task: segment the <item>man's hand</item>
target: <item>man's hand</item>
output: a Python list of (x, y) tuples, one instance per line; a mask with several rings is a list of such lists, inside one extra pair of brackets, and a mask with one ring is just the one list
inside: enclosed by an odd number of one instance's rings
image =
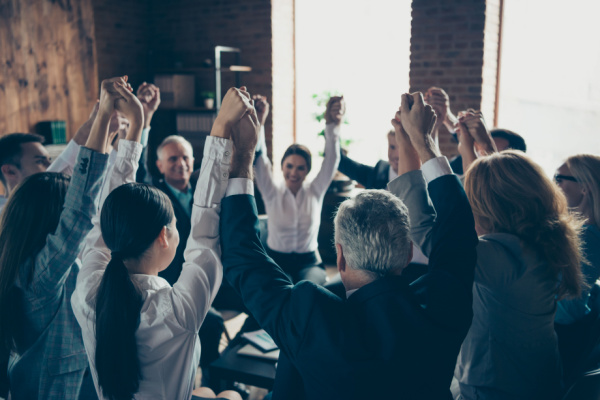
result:
[(254, 109), (249, 93), (246, 91), (246, 87), (241, 87), (240, 89), (234, 88), (230, 88), (223, 99), (220, 109), (211, 131), (211, 136), (223, 137), (228, 139), (231, 134), (231, 127), (235, 124), (249, 111)]
[(141, 103), (143, 108), (144, 118), (144, 129), (149, 128), (152, 117), (155, 112), (158, 108), (161, 102), (160, 95), (160, 89), (153, 84), (148, 83), (144, 82), (137, 90), (137, 96)]
[(400, 110), (400, 121), (403, 128), (406, 132), (423, 163), (432, 158), (441, 156), (439, 149), (432, 136), (432, 132), (436, 122), (436, 116), (432, 107), (424, 103), (423, 95), (420, 91), (412, 94), (403, 94)]
[(425, 94), (425, 102), (433, 107), (437, 117), (438, 124), (444, 123), (451, 130), (457, 122), (457, 118), (452, 113), (450, 109), (450, 103), (448, 94), (443, 89), (436, 87), (430, 87)]
[(144, 117), (143, 106), (137, 97), (133, 94), (133, 90), (130, 85), (123, 81), (118, 81), (114, 83), (115, 90), (117, 90), (121, 97), (116, 100), (115, 105), (115, 109), (122, 114), (129, 122), (129, 128), (125, 139), (133, 141), (140, 141), (141, 137), (142, 128), (144, 124)]
[(252, 167), (256, 145), (257, 144), (259, 131), (261, 126), (257, 114), (256, 110), (253, 108), (245, 113), (245, 114), (237, 123), (232, 126), (231, 133), (231, 137), (234, 147), (234, 152), (232, 160), (230, 175), (231, 178), (243, 178), (252, 179)]
[(398, 169), (398, 175), (401, 175), (407, 172), (420, 169), (421, 164), (418, 154), (413, 146), (407, 133), (402, 126), (401, 122), (401, 108), (395, 113), (395, 118), (391, 120), (393, 126), (395, 131), (395, 139), (399, 154)]
[(332, 96), (328, 101), (326, 106), (325, 117), (326, 124), (330, 124), (333, 123), (339, 126), (341, 124), (343, 117), (345, 113), (345, 102), (342, 96)]
[(115, 86), (114, 87), (115, 82), (120, 81), (126, 83), (128, 78), (126, 75), (122, 77), (117, 77), (106, 79), (101, 82), (101, 88), (99, 106), (99, 113), (104, 116), (111, 116), (115, 108), (115, 103), (117, 99), (121, 97), (117, 90)]
[(85, 145), (86, 142), (89, 137), (93, 123), (98, 113), (99, 107), (99, 100), (94, 105), (94, 106), (89, 116), (87, 121), (79, 128), (73, 138), (74, 142), (81, 146)]
[(257, 116), (261, 126), (264, 126), (268, 115), (270, 110), (270, 105), (267, 100), (268, 97), (259, 94), (251, 96), (254, 102), (254, 108), (255, 106)]
[[(498, 151), (494, 141), (486, 126), (483, 116), (481, 112), (470, 109), (459, 113), (459, 126), (461, 126), (464, 131), (465, 127), (468, 133), (474, 140), (478, 149), (484, 154), (490, 154)], [(466, 137), (465, 140), (469, 140)]]

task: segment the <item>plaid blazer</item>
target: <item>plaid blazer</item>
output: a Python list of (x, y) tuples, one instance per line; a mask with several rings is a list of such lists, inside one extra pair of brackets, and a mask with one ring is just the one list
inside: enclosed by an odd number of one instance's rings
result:
[[(12, 399), (77, 399), (88, 362), (82, 339), (81, 330), (74, 316), (70, 303), (80, 266), (77, 257), (82, 248), (84, 238), (92, 227), (92, 218), (96, 210), (94, 205), (99, 194), (108, 156), (82, 147), (79, 153), (56, 231), (48, 235), (43, 249), (22, 268), (14, 286), (13, 295), (17, 301), (18, 309), (17, 333), (16, 338), (18, 354), (11, 354), (8, 369)], [(30, 263), (35, 263), (30, 284), (28, 274)]]

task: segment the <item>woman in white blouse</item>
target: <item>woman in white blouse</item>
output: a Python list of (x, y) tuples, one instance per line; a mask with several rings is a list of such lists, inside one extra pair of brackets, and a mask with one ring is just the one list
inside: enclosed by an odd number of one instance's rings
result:
[[(223, 105), (206, 143), (202, 167), (195, 194), (192, 215), (192, 229), (185, 252), (185, 262), (179, 279), (172, 288), (158, 273), (169, 265), (175, 254), (179, 239), (171, 203), (164, 193), (148, 185), (133, 183), (141, 151), (141, 108), (137, 99), (120, 85), (115, 87), (123, 98), (116, 100), (131, 103), (129, 119), (131, 124), (126, 140), (120, 141), (116, 160), (101, 194), (101, 217), (93, 219), (93, 228), (86, 240), (82, 266), (71, 302), (76, 317), (81, 327), (94, 383), (100, 399), (190, 399), (200, 355), (198, 331), (222, 280), (219, 239), (219, 222), (220, 202), (227, 188), (232, 146), (228, 138), (231, 125), (242, 118), (251, 118), (247, 111), (253, 111), (247, 92), (231, 88), (223, 101)], [(241, 400), (239, 394), (229, 391), (219, 394), (221, 398)], [(107, 120), (99, 116), (93, 129), (107, 129)]]
[[(310, 170), (312, 161), (310, 151), (304, 146), (295, 143), (289, 147), (284, 154), (281, 163), (284, 178), (284, 182), (275, 182), (270, 161), (267, 156), (263, 130), (258, 147), (258, 152), (255, 163), (257, 185), (263, 199), (268, 217), (268, 228), (267, 251), (274, 260), (290, 277), (294, 283), (303, 280), (309, 280), (319, 284), (325, 284), (326, 274), (318, 250), (317, 236), (319, 230), (323, 198), (337, 170), (340, 160), (340, 152), (338, 144), (340, 127), (345, 108), (342, 97), (332, 97), (328, 102), (325, 116), (326, 120), (325, 135), (325, 156), (319, 172), (313, 181), (307, 183), (305, 179)], [(256, 106), (260, 121), (264, 124), (269, 107), (266, 99), (260, 96), (255, 96)]]

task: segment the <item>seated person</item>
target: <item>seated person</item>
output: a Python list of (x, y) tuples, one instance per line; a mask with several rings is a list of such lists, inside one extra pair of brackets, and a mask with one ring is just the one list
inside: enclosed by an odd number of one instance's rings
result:
[(588, 286), (579, 298), (570, 300), (565, 299), (558, 302), (555, 320), (561, 354), (563, 358), (563, 370), (567, 373), (581, 355), (587, 342), (585, 338), (598, 315), (591, 314), (590, 299), (590, 291), (596, 281), (600, 276), (600, 157), (589, 154), (579, 154), (570, 157), (557, 169), (554, 179), (566, 197), (570, 211), (583, 219), (582, 243), (586, 261), (581, 264), (581, 268)]
[[(326, 273), (318, 251), (317, 237), (320, 225), (322, 204), (326, 192), (336, 172), (340, 158), (338, 142), (344, 109), (343, 97), (332, 97), (327, 103), (324, 159), (318, 174), (312, 182), (306, 182), (305, 178), (310, 171), (312, 158), (309, 149), (302, 145), (293, 144), (287, 148), (281, 161), (281, 167), (285, 182), (276, 182), (273, 175), (273, 167), (267, 155), (263, 131), (255, 163), (256, 173), (256, 182), (263, 199), (268, 217), (268, 230), (267, 249), (270, 255), (293, 281), (309, 280), (318, 284), (324, 284), (326, 280)], [(264, 121), (268, 112), (268, 104), (264, 98), (255, 95), (255, 101), (259, 115), (259, 121)]]
[[(257, 230), (258, 223), (252, 188), (252, 162), (258, 129), (258, 120), (252, 111), (231, 134), (236, 150), (232, 164), (228, 194), (222, 201), (220, 222), (222, 257), (225, 275), (239, 293), (260, 324), (273, 338), (281, 350), (273, 399), (370, 399), (402, 396), (407, 399), (443, 399), (449, 397), (449, 385), (459, 348), (470, 325), (472, 315), (471, 290), (477, 240), (471, 211), (461, 184), (455, 176), (430, 176), (429, 190), (437, 215), (432, 237), (434, 242), (428, 273), (413, 283), (401, 274), (411, 258), (412, 247), (407, 206), (388, 191), (368, 190), (342, 203), (335, 219), (335, 236), (338, 269), (346, 288), (347, 301), (341, 299), (320, 286), (305, 281), (294, 285), (262, 247)], [(404, 157), (401, 172), (411, 180), (423, 182), (418, 190), (409, 190), (411, 185), (401, 185), (405, 202), (420, 208), (427, 195), (419, 158), (426, 164), (447, 162), (440, 154), (430, 135), (435, 119), (433, 110), (424, 104), (421, 94), (415, 94), (409, 107), (408, 95), (403, 95), (401, 112), (396, 113), (396, 138), (413, 158)], [(292, 375), (290, 368), (301, 381), (285, 382), (280, 381)], [(411, 135), (399, 139), (401, 126)]]
[[(99, 398), (140, 399), (154, 398), (190, 399), (201, 351), (197, 333), (222, 280), (219, 239), (219, 217), (221, 200), (226, 192), (228, 181), (222, 172), (229, 170), (232, 147), (228, 139), (229, 127), (241, 118), (252, 105), (243, 90), (230, 89), (226, 95), (210, 136), (207, 140), (198, 186), (195, 192), (190, 236), (188, 240), (180, 237), (176, 227), (172, 204), (164, 193), (150, 185), (133, 183), (141, 151), (142, 106), (119, 80), (114, 84), (119, 96), (114, 99), (116, 104), (124, 104), (123, 111), (131, 123), (126, 138), (120, 142), (118, 155), (101, 194), (101, 216), (93, 220), (93, 227), (86, 240), (82, 267), (77, 278), (77, 285), (71, 300), (73, 311), (82, 330), (84, 343)], [(187, 241), (184, 265), (179, 278), (173, 286), (157, 275), (173, 261), (179, 241)], [(219, 394), (228, 399), (241, 399), (236, 392)], [(94, 129), (107, 131), (105, 118)]]

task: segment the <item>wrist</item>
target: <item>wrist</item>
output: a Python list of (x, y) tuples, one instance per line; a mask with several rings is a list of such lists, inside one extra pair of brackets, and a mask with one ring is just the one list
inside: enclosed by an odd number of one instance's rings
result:
[(144, 117), (144, 121), (143, 128), (146, 129), (150, 127), (150, 122), (153, 116), (154, 112), (144, 112), (143, 119)]
[(252, 165), (255, 154), (246, 152), (238, 153), (234, 155), (232, 161), (229, 178), (240, 178), (253, 179), (252, 169)]
[(434, 158), (440, 157), (441, 153), (438, 147), (432, 137), (428, 135), (424, 139), (423, 143), (416, 148), (417, 152), (422, 163), (424, 163)]
[(213, 136), (225, 138), (229, 139), (230, 137), (230, 130), (229, 125), (221, 120), (220, 120), (218, 116), (212, 126), (210, 135)]

